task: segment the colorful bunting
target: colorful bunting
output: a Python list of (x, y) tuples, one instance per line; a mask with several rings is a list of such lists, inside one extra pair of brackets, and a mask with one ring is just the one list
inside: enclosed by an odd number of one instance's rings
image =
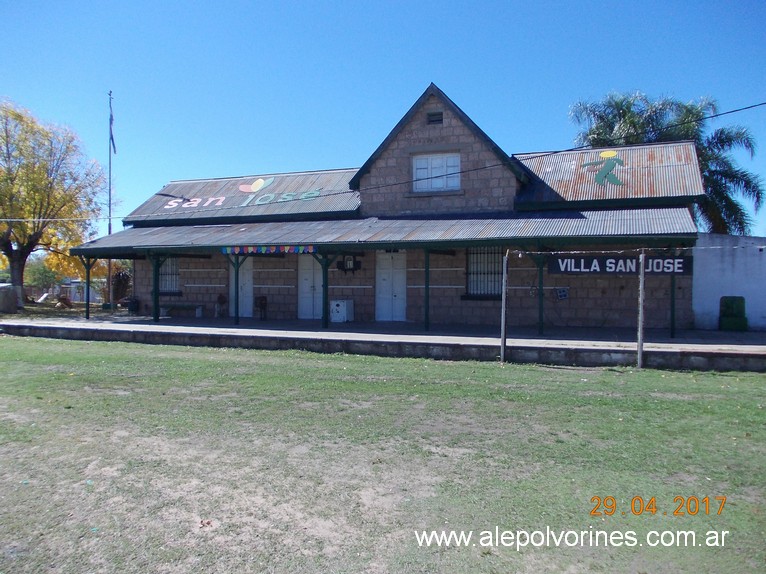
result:
[(261, 245), (259, 246), (235, 246), (222, 248), (222, 253), (227, 254), (308, 254), (316, 252), (316, 248), (312, 245), (282, 245), (278, 246), (272, 245), (265, 246)]

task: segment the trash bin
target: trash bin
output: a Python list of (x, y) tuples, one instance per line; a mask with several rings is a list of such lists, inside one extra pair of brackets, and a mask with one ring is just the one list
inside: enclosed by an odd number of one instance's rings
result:
[(120, 307), (127, 308), (129, 315), (138, 315), (140, 308), (139, 303), (139, 299), (132, 297), (126, 297), (118, 301)]
[(725, 296), (720, 298), (719, 317), (719, 330), (726, 331), (748, 331), (748, 324), (745, 308), (745, 298), (740, 296)]

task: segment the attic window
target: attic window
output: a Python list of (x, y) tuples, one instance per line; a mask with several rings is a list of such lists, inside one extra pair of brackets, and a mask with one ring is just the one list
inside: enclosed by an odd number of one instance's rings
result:
[(456, 153), (449, 153), (445, 154), (421, 155), (413, 156), (413, 192), (431, 192), (452, 191), (460, 189), (460, 155)]
[(427, 112), (427, 125), (439, 125), (443, 124), (443, 112), (439, 111), (435, 112)]

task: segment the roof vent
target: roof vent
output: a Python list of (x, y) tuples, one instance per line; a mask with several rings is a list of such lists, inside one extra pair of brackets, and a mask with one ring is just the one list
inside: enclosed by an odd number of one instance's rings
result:
[(439, 111), (435, 112), (427, 112), (427, 125), (439, 125), (443, 124), (443, 111)]

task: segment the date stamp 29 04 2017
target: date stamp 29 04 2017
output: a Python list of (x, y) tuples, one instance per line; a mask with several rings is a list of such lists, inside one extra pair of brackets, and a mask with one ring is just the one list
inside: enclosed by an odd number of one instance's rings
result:
[(641, 496), (634, 496), (620, 509), (614, 496), (593, 496), (590, 501), (594, 506), (590, 512), (590, 516), (612, 516), (616, 514), (624, 516), (629, 514), (633, 515), (656, 514), (667, 516), (669, 513), (674, 516), (719, 515), (723, 514), (727, 496), (717, 496), (713, 497), (707, 496), (700, 498), (696, 496), (675, 496), (671, 504), (664, 510), (657, 505), (656, 497), (645, 498)]

